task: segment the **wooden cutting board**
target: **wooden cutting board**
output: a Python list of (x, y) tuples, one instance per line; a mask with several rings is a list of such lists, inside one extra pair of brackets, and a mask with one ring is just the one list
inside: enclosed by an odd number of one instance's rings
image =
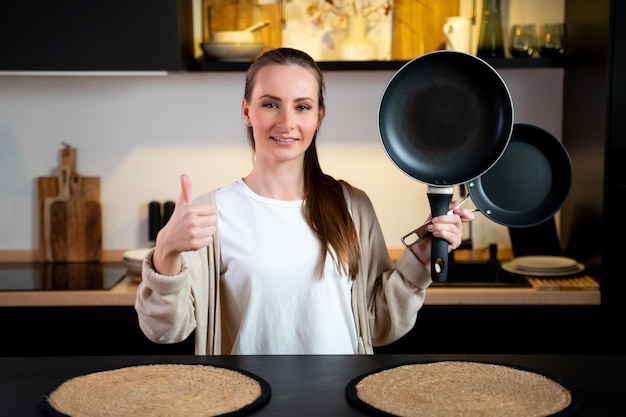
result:
[(528, 281), (532, 284), (533, 288), (538, 291), (593, 291), (599, 289), (599, 283), (589, 276), (585, 275), (585, 276), (566, 278), (544, 277), (526, 277)]
[(57, 170), (57, 175), (52, 177), (38, 177), (38, 194), (40, 237), (40, 251), (42, 260), (48, 262), (95, 262), (100, 261), (102, 254), (102, 238), (100, 192), (100, 177), (83, 177), (76, 172), (76, 150), (67, 145), (60, 152), (60, 165)]

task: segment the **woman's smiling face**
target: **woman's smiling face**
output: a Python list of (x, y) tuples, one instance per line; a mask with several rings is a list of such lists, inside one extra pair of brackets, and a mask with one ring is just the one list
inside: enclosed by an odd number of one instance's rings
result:
[(319, 87), (317, 79), (310, 70), (296, 65), (269, 65), (260, 69), (256, 75), (250, 102), (243, 101), (242, 111), (245, 119), (252, 127), (255, 144), (256, 158), (268, 158), (277, 162), (291, 160), (298, 158), (302, 159), (306, 150), (310, 145), (316, 130), (319, 126), (324, 116), (324, 109), (319, 107)]

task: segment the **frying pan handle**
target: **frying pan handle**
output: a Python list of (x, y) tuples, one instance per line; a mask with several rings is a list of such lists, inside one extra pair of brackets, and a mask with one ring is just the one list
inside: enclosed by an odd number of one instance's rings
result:
[[(442, 238), (438, 238), (433, 236), (431, 244), (431, 277), (434, 282), (445, 282), (447, 279), (448, 265), (448, 242)], [(441, 187), (429, 186), (427, 193), (433, 218), (447, 213), (452, 199), (453, 191), (453, 187)]]

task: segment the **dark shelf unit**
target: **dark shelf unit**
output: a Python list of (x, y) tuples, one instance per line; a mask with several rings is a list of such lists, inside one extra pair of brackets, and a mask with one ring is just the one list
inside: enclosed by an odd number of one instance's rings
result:
[(103, 1), (65, 0), (60, 3), (43, 0), (9, 1), (0, 4), (0, 70), (7, 71), (184, 71), (193, 59), (192, 3), (187, 0), (166, 0), (157, 2), (150, 0), (117, 0)]
[[(486, 61), (495, 68), (508, 69), (518, 68), (523, 69), (541, 68), (562, 67), (569, 67), (575, 65), (577, 61), (576, 57), (549, 58), (539, 57), (541, 58), (510, 58), (486, 59)], [(323, 71), (393, 71), (397, 70), (410, 61), (402, 60), (404, 61), (322, 61), (318, 63), (320, 67)], [(208, 72), (229, 72), (246, 71), (251, 62), (234, 62), (203, 60), (197, 60), (191, 64), (189, 71)]]

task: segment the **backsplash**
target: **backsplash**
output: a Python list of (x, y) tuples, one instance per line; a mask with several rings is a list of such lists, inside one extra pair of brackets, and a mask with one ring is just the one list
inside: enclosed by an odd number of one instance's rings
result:
[[(79, 154), (78, 170), (82, 175), (101, 177), (103, 250), (146, 247), (148, 232), (147, 201), (178, 200), (180, 174), (187, 173), (193, 181), (192, 195), (196, 196), (215, 187), (227, 184), (247, 173), (252, 162), (240, 111), (244, 72), (208, 73), (173, 73), (166, 76), (142, 76), (130, 77), (108, 76), (67, 77), (57, 76), (0, 76), (0, 187), (3, 197), (0, 201), (0, 250), (38, 248), (36, 177), (51, 175), (61, 142), (70, 142)], [(388, 247), (401, 247), (400, 238), (425, 221), (429, 210), (425, 186), (400, 172), (389, 159), (382, 148), (377, 128), (378, 104), (393, 71), (331, 71), (326, 74), (328, 111), (319, 136), (320, 161), (329, 174), (346, 180), (368, 192), (376, 209)], [(539, 68), (531, 70), (500, 70), (514, 100), (516, 122), (536, 124), (561, 138), (563, 69), (558, 68)], [(477, 212), (473, 230), (474, 247), (487, 247), (490, 242), (509, 247), (508, 231)]]

